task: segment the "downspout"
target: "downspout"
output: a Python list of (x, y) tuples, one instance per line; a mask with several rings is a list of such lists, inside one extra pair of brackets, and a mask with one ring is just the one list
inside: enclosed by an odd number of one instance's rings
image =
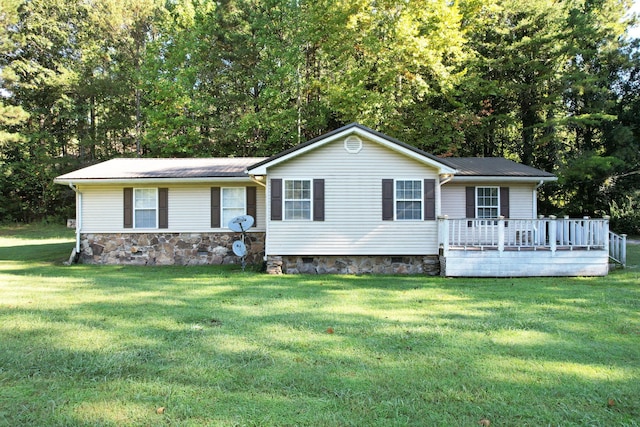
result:
[[(251, 181), (263, 187), (264, 188), (266, 188), (266, 183), (262, 180), (255, 177), (257, 176), (253, 175), (248, 176), (250, 177)], [(264, 176), (260, 175), (261, 178)]]
[(82, 193), (72, 184), (74, 183), (69, 183), (69, 186), (76, 194), (76, 248), (75, 246), (76, 253), (75, 257), (77, 261), (80, 254), (80, 232), (82, 224)]
[(454, 175), (452, 174), (441, 174), (440, 177), (439, 184), (442, 185), (443, 185), (451, 181), (454, 177)]
[(533, 193), (533, 199), (532, 208), (533, 206), (532, 218), (537, 218), (537, 190), (543, 185), (544, 181), (540, 180), (538, 184), (535, 187)]

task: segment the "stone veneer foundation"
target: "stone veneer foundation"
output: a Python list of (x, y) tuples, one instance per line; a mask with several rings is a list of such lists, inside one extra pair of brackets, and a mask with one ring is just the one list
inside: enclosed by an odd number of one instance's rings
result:
[(440, 274), (440, 258), (436, 255), (431, 256), (267, 256), (267, 273), (272, 274), (403, 274), (423, 274), (436, 276)]
[[(241, 264), (241, 259), (232, 252), (232, 243), (241, 237), (239, 233), (128, 233), (108, 234), (90, 233), (81, 235), (81, 250), (79, 262), (90, 264), (166, 265)], [(247, 248), (246, 264), (263, 265), (265, 232), (251, 232), (246, 235), (245, 243)]]

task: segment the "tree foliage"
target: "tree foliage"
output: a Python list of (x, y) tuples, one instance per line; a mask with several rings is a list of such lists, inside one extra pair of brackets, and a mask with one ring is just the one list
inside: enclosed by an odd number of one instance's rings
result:
[(2, 219), (27, 221), (54, 215), (68, 215), (70, 192), (52, 185), (52, 177), (74, 168), (118, 156), (252, 156), (273, 154), (354, 120), (441, 156), (504, 156), (560, 175), (558, 185), (544, 187), (542, 209), (559, 214), (601, 215), (638, 201), (639, 168), (639, 62), (637, 43), (624, 35), (632, 22), (629, 0), (544, 0), (533, 2), (513, 0), (316, 0), (24, 0), (5, 0), (0, 6), (0, 152)]

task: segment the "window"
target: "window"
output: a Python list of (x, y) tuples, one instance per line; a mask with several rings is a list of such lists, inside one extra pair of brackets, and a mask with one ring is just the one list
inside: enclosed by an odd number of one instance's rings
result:
[(228, 227), (230, 220), (237, 216), (245, 214), (246, 210), (245, 204), (246, 200), (245, 191), (245, 187), (239, 187), (235, 188), (222, 188), (222, 204), (221, 208), (222, 212), (222, 227)]
[(499, 192), (499, 187), (476, 187), (476, 218), (484, 219), (489, 218), (498, 218), (500, 214)]
[(284, 180), (284, 220), (311, 220), (311, 180)]
[(134, 228), (156, 228), (157, 220), (157, 189), (153, 188), (136, 188), (134, 191)]
[(395, 195), (396, 217), (397, 220), (422, 220), (422, 206), (423, 202), (422, 193), (422, 180), (395, 180)]

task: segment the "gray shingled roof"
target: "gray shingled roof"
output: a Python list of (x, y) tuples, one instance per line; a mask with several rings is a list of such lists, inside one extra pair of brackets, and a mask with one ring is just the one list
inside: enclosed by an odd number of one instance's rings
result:
[[(246, 158), (120, 158), (107, 161), (62, 175), (56, 178), (57, 182), (66, 182), (82, 180), (145, 179), (171, 179), (247, 177), (246, 170), (253, 165), (263, 162), (267, 158), (261, 157), (250, 157)], [(458, 169), (456, 176), (465, 177), (483, 176), (492, 177), (531, 177), (552, 178), (553, 174), (503, 158), (473, 158), (469, 157), (459, 158), (451, 157), (446, 159), (446, 163)]]
[(499, 177), (533, 177), (550, 178), (556, 175), (503, 158), (495, 157), (450, 157), (445, 159), (458, 170), (457, 176), (476, 176)]
[(98, 180), (157, 178), (161, 179), (192, 178), (247, 177), (246, 168), (265, 159), (261, 158), (129, 158), (120, 158), (114, 159), (68, 173), (57, 177), (55, 181)]

